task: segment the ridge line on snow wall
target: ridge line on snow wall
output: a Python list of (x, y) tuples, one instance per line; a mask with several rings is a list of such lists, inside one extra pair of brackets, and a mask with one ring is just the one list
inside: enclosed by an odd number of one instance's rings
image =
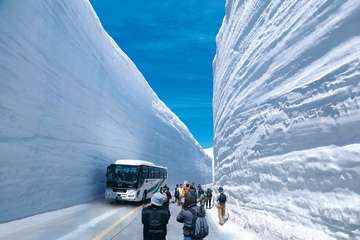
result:
[(214, 110), (214, 151), (216, 163), (216, 183), (224, 186), (231, 196), (230, 205), (238, 223), (257, 232), (261, 239), (349, 239), (360, 238), (360, 89), (360, 29), (357, 24), (360, 20), (360, 1), (304, 0), (292, 1), (226, 0), (226, 16), (217, 37), (217, 52), (213, 62), (214, 84), (213, 106)]
[(187, 177), (199, 182), (208, 182), (210, 178), (210, 160), (184, 124), (156, 95), (133, 63), (104, 30), (89, 1), (85, 0), (68, 1), (52, 0), (33, 0), (29, 1), (9, 0), (1, 0), (0, 5), (0, 164), (0, 223), (46, 211), (65, 207), (92, 200), (104, 194), (106, 166), (117, 159), (143, 159), (167, 166), (171, 183), (182, 181)]

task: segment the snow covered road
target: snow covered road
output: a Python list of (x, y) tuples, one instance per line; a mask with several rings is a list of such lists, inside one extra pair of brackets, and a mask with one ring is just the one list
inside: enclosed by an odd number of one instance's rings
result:
[[(37, 215), (31, 217), (2, 224), (0, 224), (0, 240), (10, 239), (35, 240), (44, 240), (55, 239), (59, 240), (88, 239), (96, 240), (109, 239), (118, 240), (122, 239), (135, 240), (142, 240), (141, 212), (142, 206), (137, 205), (117, 204), (110, 204), (104, 201), (96, 201), (64, 209)], [(241, 232), (237, 226), (230, 222), (228, 222), (220, 228), (216, 222), (216, 209), (208, 210), (208, 221), (210, 225), (210, 233), (207, 240), (235, 240), (240, 238), (245, 240), (256, 239), (249, 233), (245, 232)], [(176, 217), (181, 208), (171, 203), (171, 216), (168, 228), (168, 235), (167, 240), (177, 240), (182, 238), (182, 224), (176, 222)]]

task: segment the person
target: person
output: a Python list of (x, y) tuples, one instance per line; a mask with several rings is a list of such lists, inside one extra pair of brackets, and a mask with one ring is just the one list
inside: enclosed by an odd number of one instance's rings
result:
[(204, 191), (201, 191), (199, 198), (200, 208), (205, 211), (205, 204), (207, 199), (206, 195)]
[(197, 202), (197, 193), (196, 188), (193, 182), (191, 185), (190, 183), (189, 190), (187, 192), (192, 195), (195, 199), (195, 202)]
[(189, 182), (185, 181), (184, 184), (184, 197), (185, 195), (185, 194), (189, 192), (191, 187), (191, 184)]
[(209, 187), (206, 192), (206, 208), (209, 209), (211, 208), (212, 196), (212, 191)]
[(183, 184), (180, 184), (180, 185), (178, 189), (179, 193), (179, 200), (178, 205), (181, 205), (183, 202), (184, 191), (184, 187)]
[(175, 190), (174, 193), (175, 203), (178, 203), (178, 205), (180, 200), (179, 197), (179, 184), (176, 184)]
[(181, 190), (180, 188), (180, 201), (183, 206), (185, 200), (185, 196), (190, 190), (190, 184), (186, 181), (184, 181), (184, 185), (183, 183)]
[(163, 187), (164, 191), (167, 189), (169, 189), (169, 188), (166, 183)]
[(204, 191), (203, 190), (201, 184), (198, 184), (197, 189), (197, 197), (200, 198), (200, 197)]
[(165, 196), (165, 201), (164, 206), (169, 209), (170, 199), (171, 201), (172, 196), (168, 187), (166, 187), (163, 189), (163, 193)]
[(151, 205), (147, 207), (143, 208), (142, 213), (143, 234), (143, 240), (166, 240), (167, 230), (167, 225), (169, 221), (170, 217), (170, 211), (163, 207), (164, 196), (158, 192), (153, 195), (151, 199)]
[(196, 218), (195, 214), (199, 213), (199, 208), (196, 204), (196, 202), (193, 195), (191, 194), (186, 194), (184, 203), (181, 210), (178, 215), (176, 219), (178, 223), (183, 223), (183, 232), (184, 240), (194, 240), (193, 236), (194, 234), (194, 228), (193, 224), (194, 218)]
[(220, 186), (218, 190), (220, 194), (219, 195), (217, 198), (217, 203), (218, 212), (219, 224), (222, 225), (224, 224), (225, 220), (225, 206), (227, 199), (226, 195), (224, 193), (223, 187)]

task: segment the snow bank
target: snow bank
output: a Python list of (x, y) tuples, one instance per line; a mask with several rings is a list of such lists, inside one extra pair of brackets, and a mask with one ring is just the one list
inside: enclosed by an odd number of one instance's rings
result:
[(211, 161), (212, 177), (212, 183), (214, 183), (215, 179), (215, 165), (214, 154), (212, 146), (211, 148), (208, 148), (204, 149), (205, 153), (210, 157)]
[(333, 1), (329, 0), (301, 1), (284, 1), (228, 0), (226, 4), (226, 15), (217, 38), (217, 54), (214, 60), (214, 108), (216, 176), (217, 184), (223, 184), (231, 196), (232, 209), (243, 223), (261, 233), (264, 239), (316, 239), (344, 239), (360, 237), (360, 105), (360, 28), (356, 25), (360, 20), (360, 1)]
[[(220, 225), (219, 222), (218, 213), (218, 209), (215, 207), (211, 208), (213, 209), (207, 210), (206, 209), (207, 219), (210, 227), (212, 231), (218, 232), (224, 237), (220, 240), (240, 240), (238, 239), (245, 240), (260, 240), (254, 232), (248, 231), (243, 228), (239, 228), (238, 224), (237, 223), (230, 220), (226, 217), (226, 221), (224, 225)], [(210, 233), (208, 237), (208, 239), (212, 239)], [(218, 240), (219, 239), (213, 238), (214, 240)], [(225, 215), (228, 216), (228, 214)]]
[(116, 159), (133, 158), (148, 160), (169, 167), (170, 182), (179, 182), (188, 177), (196, 181), (209, 181), (211, 175), (208, 158), (182, 122), (157, 97), (136, 67), (107, 34), (102, 27), (88, 0), (65, 1), (55, 0), (37, 0), (25, 1), (1, 0), (0, 5), (0, 190), (0, 222), (22, 217), (91, 200), (103, 194), (105, 170), (106, 166)]

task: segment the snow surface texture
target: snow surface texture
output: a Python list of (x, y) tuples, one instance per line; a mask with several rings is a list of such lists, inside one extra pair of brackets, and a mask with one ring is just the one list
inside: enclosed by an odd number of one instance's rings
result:
[(259, 233), (260, 239), (360, 239), (360, 41), (360, 1), (315, 0), (253, 1), (228, 0), (226, 4), (226, 15), (217, 38), (217, 54), (214, 60), (214, 110), (216, 183), (223, 185), (230, 196), (231, 216), (237, 216), (238, 223)]
[(158, 98), (134, 64), (105, 32), (89, 2), (85, 0), (31, 0), (27, 1), (13, 0), (0, 0), (0, 7), (0, 192), (0, 222), (6, 221), (91, 200), (103, 194), (106, 166), (117, 159), (126, 158), (144, 159), (169, 168), (170, 183), (180, 182), (187, 177), (199, 182), (211, 181), (210, 160), (192, 136), (185, 125)]
[(213, 148), (208, 148), (204, 149), (204, 150), (209, 157), (211, 158), (212, 162), (211, 161), (212, 177), (212, 183), (214, 183), (215, 179), (215, 166), (214, 155)]

